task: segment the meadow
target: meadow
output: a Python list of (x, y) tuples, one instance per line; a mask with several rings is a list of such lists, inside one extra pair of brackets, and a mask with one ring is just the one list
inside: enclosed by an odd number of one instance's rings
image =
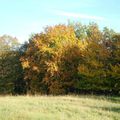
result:
[(115, 97), (95, 96), (87, 96), (83, 95), (79, 96), (74, 96), (70, 95), (72, 96), (0, 96), (0, 120), (119, 120), (120, 118), (120, 97)]

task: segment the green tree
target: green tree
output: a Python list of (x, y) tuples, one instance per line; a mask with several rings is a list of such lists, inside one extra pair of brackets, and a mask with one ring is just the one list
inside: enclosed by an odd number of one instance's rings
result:
[(114, 35), (112, 39), (111, 46), (109, 47), (110, 51), (110, 55), (108, 61), (109, 59), (109, 65), (108, 78), (110, 86), (110, 90), (114, 92), (120, 93), (120, 34), (115, 34), (117, 35)]
[[(21, 84), (18, 85), (17, 82), (18, 81), (21, 83), (20, 81), (23, 81), (22, 67), (20, 62), (19, 59), (20, 58), (19, 49), (20, 44), (19, 44), (17, 39), (7, 35), (5, 35), (0, 37), (0, 44), (1, 42), (0, 47), (0, 94), (14, 94), (18, 92), (19, 93), (21, 93), (23, 88), (22, 88)], [(19, 86), (19, 90), (18, 89)], [(20, 87), (21, 86), (21, 89)]]

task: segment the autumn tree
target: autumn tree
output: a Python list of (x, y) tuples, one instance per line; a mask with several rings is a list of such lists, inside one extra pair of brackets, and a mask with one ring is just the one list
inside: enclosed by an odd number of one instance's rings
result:
[[(101, 32), (96, 24), (89, 24), (87, 27), (86, 31), (87, 35), (86, 36), (87, 46), (85, 50), (83, 52), (83, 64), (80, 64), (78, 70), (79, 68), (79, 74), (81, 79), (82, 79), (78, 84), (78, 88), (79, 88), (88, 92), (106, 92), (113, 93), (116, 84), (117, 93), (118, 92), (119, 84), (119, 77), (117, 81), (112, 77), (112, 73), (113, 74), (117, 77), (117, 74), (115, 75), (115, 71), (111, 73), (109, 71), (112, 69), (116, 70), (115, 69), (115, 65), (111, 66), (111, 59), (116, 62), (117, 68), (116, 66), (117, 72), (120, 70), (119, 67), (119, 62), (117, 62), (120, 60), (119, 58), (117, 59), (118, 61), (115, 60), (116, 58), (116, 53), (119, 54), (119, 47), (115, 46), (116, 45), (120, 46), (119, 45), (119, 42), (116, 42), (113, 37), (115, 33), (113, 30), (109, 30), (108, 28), (104, 28), (103, 32), (102, 30)], [(112, 49), (115, 47), (117, 49)], [(118, 38), (117, 41), (119, 41)], [(117, 56), (119, 56), (118, 54)], [(108, 74), (109, 72), (109, 76)]]
[(109, 30), (107, 27), (103, 29), (103, 31), (100, 30), (97, 24), (91, 23), (88, 25), (83, 25), (79, 23), (75, 24), (70, 23), (67, 25), (58, 25), (51, 27), (46, 27), (42, 33), (36, 34), (31, 37), (24, 53), (21, 59), (22, 65), (24, 69), (24, 79), (26, 80), (28, 93), (37, 94), (35, 93), (56, 94), (67, 94), (72, 92), (77, 93), (85, 91), (96, 92), (96, 91), (103, 92), (109, 92), (114, 91), (114, 87), (117, 92), (119, 91), (119, 52), (119, 42), (117, 42), (119, 37), (113, 37), (115, 33), (113, 30)]
[(73, 84), (74, 80), (73, 80), (77, 70), (77, 66), (79, 62), (77, 56), (79, 53), (80, 55), (80, 49), (79, 45), (80, 43), (77, 39), (75, 35), (73, 27), (62, 25), (57, 25), (53, 27), (47, 27), (44, 31), (43, 33), (37, 34), (32, 37), (29, 42), (29, 45), (26, 51), (26, 53), (21, 59), (25, 72), (25, 78), (28, 82), (28, 87), (32, 93), (42, 92), (43, 90), (43, 94), (45, 92), (53, 94), (65, 94), (70, 88)]
[(109, 46), (110, 54), (108, 61), (109, 61), (108, 78), (109, 82), (110, 90), (114, 92), (120, 93), (120, 36), (119, 34), (115, 34), (112, 38), (112, 40)]

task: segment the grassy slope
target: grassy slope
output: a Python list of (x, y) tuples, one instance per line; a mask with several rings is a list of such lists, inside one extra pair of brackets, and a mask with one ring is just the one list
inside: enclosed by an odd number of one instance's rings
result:
[(4, 97), (0, 97), (0, 120), (119, 120), (120, 118), (120, 98), (112, 97), (108, 98), (104, 97), (80, 96), (60, 96), (56, 97), (50, 96), (38, 96), (34, 97), (30, 96), (21, 96), (13, 97), (8, 96)]

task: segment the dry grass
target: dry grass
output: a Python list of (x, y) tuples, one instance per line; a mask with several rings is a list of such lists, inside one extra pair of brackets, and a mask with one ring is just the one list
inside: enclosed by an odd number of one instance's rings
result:
[(2, 97), (1, 95), (0, 100), (0, 120), (119, 120), (120, 118), (120, 98), (118, 97), (106, 97), (100, 96), (102, 97), (92, 96), (6, 96)]

